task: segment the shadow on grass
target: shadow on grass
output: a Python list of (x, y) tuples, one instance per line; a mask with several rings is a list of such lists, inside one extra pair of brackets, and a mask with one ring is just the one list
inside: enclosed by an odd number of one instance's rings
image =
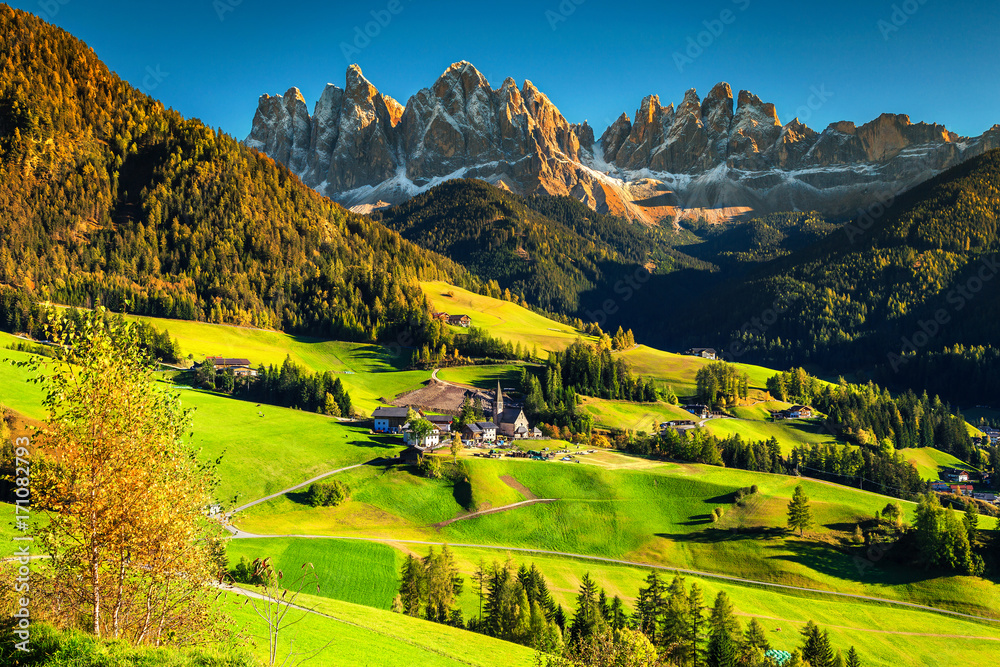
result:
[(680, 522), (680, 525), (689, 526), (693, 526), (704, 525), (712, 523), (713, 515), (711, 514), (703, 514), (701, 515), (695, 515), (691, 517), (689, 521), (684, 522)]
[(822, 574), (843, 580), (866, 584), (909, 585), (938, 578), (945, 573), (897, 562), (895, 557), (901, 555), (898, 549), (905, 548), (888, 546), (884, 552), (875, 552), (874, 556), (864, 547), (851, 548), (842, 550), (821, 542), (795, 540), (778, 545), (769, 545), (768, 549), (790, 552), (768, 556), (769, 559), (797, 563)]
[[(751, 527), (747, 528), (709, 528), (690, 533), (657, 533), (656, 536), (673, 541), (680, 542), (710, 544), (724, 542), (752, 540), (771, 540), (786, 536), (788, 532), (783, 528)], [(711, 522), (711, 515), (703, 515), (708, 517), (708, 521), (698, 521), (702, 515), (691, 518), (695, 520), (680, 525), (700, 525)]]

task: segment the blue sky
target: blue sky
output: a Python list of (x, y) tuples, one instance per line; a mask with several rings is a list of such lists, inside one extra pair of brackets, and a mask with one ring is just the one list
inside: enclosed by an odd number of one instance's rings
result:
[[(705, 0), (701, 2), (610, 2), (603, 0), (550, 0), (491, 2), (408, 0), (369, 0), (277, 3), (260, 0), (31, 0), (9, 4), (41, 16), (86, 41), (117, 74), (183, 113), (242, 138), (248, 134), (259, 95), (300, 87), (311, 107), (328, 80), (342, 86), (347, 66), (356, 61), (379, 89), (404, 103), (414, 92), (433, 83), (452, 61), (471, 60), (497, 88), (506, 76), (534, 81), (573, 123), (588, 119), (599, 133), (625, 110), (632, 116), (644, 95), (658, 93), (664, 103), (680, 101), (686, 89), (696, 87), (702, 96), (721, 80), (776, 104), (782, 123), (798, 116), (818, 130), (839, 119), (864, 123), (884, 112), (909, 114), (914, 121), (940, 122), (959, 134), (975, 135), (1000, 122), (1000, 83), (995, 62), (1000, 45), (1000, 4), (992, 0), (845, 0), (835, 3), (788, 2), (775, 0)], [(375, 37), (354, 41), (365, 28)]]

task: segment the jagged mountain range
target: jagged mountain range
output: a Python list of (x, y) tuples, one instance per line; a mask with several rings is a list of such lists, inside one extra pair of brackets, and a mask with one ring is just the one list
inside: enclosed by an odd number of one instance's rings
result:
[(782, 125), (775, 107), (746, 90), (734, 95), (728, 83), (717, 84), (703, 100), (691, 89), (676, 108), (653, 94), (642, 101), (634, 117), (623, 114), (598, 140), (588, 123), (571, 124), (545, 95), (528, 80), (520, 88), (510, 77), (496, 90), (472, 64), (463, 61), (448, 68), (433, 86), (415, 93), (405, 107), (370, 84), (356, 64), (349, 68), (344, 89), (329, 83), (311, 113), (297, 87), (279, 96), (262, 95), (246, 144), (285, 164), (309, 186), (347, 206), (365, 210), (387, 204), (397, 204), (452, 178), (477, 178), (520, 194), (570, 195), (600, 212), (656, 223), (690, 216), (717, 220), (748, 212), (815, 210), (832, 217), (849, 215), (887, 194), (895, 195), (968, 159), (1000, 146), (1000, 124), (976, 138), (961, 137), (936, 124), (912, 123), (908, 116), (887, 114), (859, 127), (850, 122), (833, 123), (820, 133), (795, 120)]

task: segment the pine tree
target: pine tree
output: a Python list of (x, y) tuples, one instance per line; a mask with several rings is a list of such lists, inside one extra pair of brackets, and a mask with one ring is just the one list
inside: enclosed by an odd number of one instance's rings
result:
[(859, 656), (855, 648), (853, 646), (848, 650), (847, 658), (845, 663), (845, 667), (863, 667)]
[(788, 527), (793, 530), (798, 529), (801, 536), (806, 528), (810, 527), (812, 523), (812, 515), (808, 497), (806, 497), (802, 485), (797, 485), (794, 492), (792, 500), (788, 505)]
[(765, 652), (771, 648), (764, 629), (760, 623), (756, 618), (751, 620), (744, 635), (744, 644), (747, 646), (761, 649)]

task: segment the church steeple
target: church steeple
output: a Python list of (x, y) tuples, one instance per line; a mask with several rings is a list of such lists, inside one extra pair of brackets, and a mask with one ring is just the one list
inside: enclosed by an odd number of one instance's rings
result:
[(494, 420), (498, 425), (504, 411), (504, 403), (503, 394), (500, 381), (498, 380), (496, 395), (494, 406)]

